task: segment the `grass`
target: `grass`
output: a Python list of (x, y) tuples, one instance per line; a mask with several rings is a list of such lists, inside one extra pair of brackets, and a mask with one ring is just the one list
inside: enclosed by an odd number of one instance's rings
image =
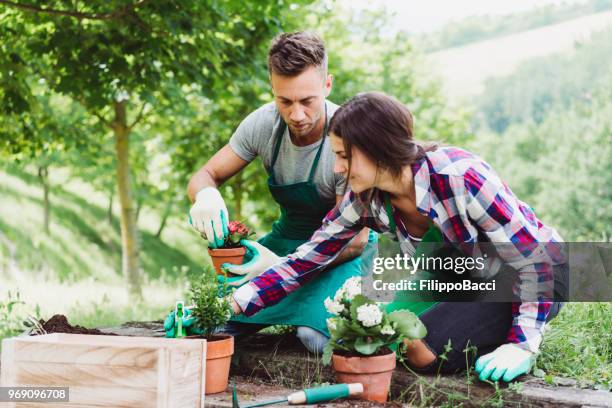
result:
[(184, 298), (188, 277), (198, 274), (209, 263), (204, 241), (184, 222), (183, 209), (178, 208), (169, 220), (161, 240), (154, 236), (160, 221), (156, 213), (143, 207), (139, 221), (141, 236), (141, 260), (144, 301), (137, 304), (129, 303), (125, 282), (121, 272), (121, 248), (117, 204), (114, 209), (112, 223), (107, 220), (107, 198), (94, 190), (87, 184), (70, 178), (68, 173), (60, 169), (51, 169), (51, 235), (44, 234), (42, 191), (33, 170), (6, 166), (0, 169), (0, 194), (2, 201), (0, 208), (0, 331), (0, 338), (13, 335), (22, 330), (21, 322), (29, 313), (46, 319), (57, 313), (65, 314), (71, 323), (90, 327), (111, 326), (132, 320), (159, 320), (166, 316), (176, 300)]
[[(3, 203), (0, 209), (0, 242), (4, 241), (4, 245), (0, 245), (0, 263), (7, 263), (12, 254), (22, 271), (29, 271), (63, 280), (73, 281), (92, 276), (104, 282), (115, 282), (121, 273), (121, 249), (118, 216), (113, 216), (113, 222), (109, 224), (106, 218), (106, 197), (91, 190), (87, 185), (70, 179), (60, 172), (53, 172), (51, 200), (51, 236), (44, 234), (42, 224), (42, 193), (36, 178), (25, 171), (13, 168), (8, 172), (0, 172), (0, 193)], [(176, 271), (186, 269), (195, 273), (207, 261), (204, 242), (184, 223), (180, 223), (182, 214), (176, 212), (164, 232), (164, 240), (156, 239), (153, 231), (159, 223), (155, 214), (148, 213), (145, 208), (139, 221), (141, 233), (141, 261), (145, 279), (170, 279), (181, 277)]]
[(552, 322), (546, 335), (541, 354), (537, 361), (536, 367), (544, 371), (540, 374), (550, 382), (552, 375), (577, 379), (580, 384), (606, 390), (612, 389), (612, 303), (571, 303), (566, 305)]

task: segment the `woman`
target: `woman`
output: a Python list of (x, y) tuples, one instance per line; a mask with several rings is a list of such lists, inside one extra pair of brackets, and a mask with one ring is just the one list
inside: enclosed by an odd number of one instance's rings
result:
[(406, 356), (411, 365), (423, 371), (452, 371), (465, 368), (467, 347), (475, 346), (480, 357), (475, 364), (482, 380), (488, 379), (509, 381), (529, 371), (540, 345), (545, 324), (557, 314), (561, 304), (550, 301), (552, 297), (536, 298), (526, 296), (535, 275), (537, 284), (549, 287), (554, 283), (553, 272), (566, 270), (561, 257), (554, 251), (539, 250), (538, 243), (561, 242), (558, 232), (539, 221), (529, 206), (519, 200), (487, 164), (475, 155), (458, 148), (419, 144), (412, 138), (412, 117), (408, 109), (394, 99), (381, 93), (365, 93), (355, 97), (338, 109), (330, 123), (331, 146), (336, 156), (335, 171), (346, 175), (351, 189), (340, 204), (326, 216), (322, 226), (307, 243), (234, 293), (234, 312), (251, 315), (277, 302), (318, 274), (365, 226), (404, 244), (401, 249), (409, 248), (425, 235), (431, 236), (434, 231), (447, 243), (508, 243), (497, 250), (501, 259), (518, 270), (517, 290), (520, 301), (512, 303), (440, 302), (422, 312), (419, 316), (429, 331), (425, 338), (411, 343)]

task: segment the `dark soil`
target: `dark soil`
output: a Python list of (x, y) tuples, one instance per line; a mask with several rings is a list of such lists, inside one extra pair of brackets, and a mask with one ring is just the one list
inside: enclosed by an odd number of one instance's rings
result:
[(376, 352), (370, 355), (365, 356), (354, 352), (349, 352), (342, 350), (334, 350), (334, 354), (336, 354), (345, 357), (361, 357), (363, 358), (386, 355), (394, 352), (388, 348), (385, 347), (380, 349)]
[(46, 321), (42, 319), (39, 321), (44, 330), (48, 333), (65, 333), (76, 334), (99, 335), (114, 335), (116, 334), (105, 333), (97, 329), (91, 329), (85, 328), (79, 325), (73, 326), (69, 324), (67, 319), (65, 315), (56, 314)]

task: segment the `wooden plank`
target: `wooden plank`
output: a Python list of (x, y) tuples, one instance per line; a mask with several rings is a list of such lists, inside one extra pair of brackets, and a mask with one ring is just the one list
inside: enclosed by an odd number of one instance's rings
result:
[[(200, 408), (204, 406), (204, 391), (206, 341), (202, 339), (178, 339), (58, 334), (13, 338), (3, 340), (1, 380), (2, 386), (68, 386), (70, 390), (70, 403), (62, 403), (61, 406), (98, 407), (127, 407)], [(24, 405), (20, 402), (19, 407), (26, 406), (39, 407), (52, 406), (57, 404), (28, 403)]]
[(14, 362), (62, 363), (71, 364), (102, 365), (120, 367), (137, 367), (143, 369), (152, 369), (156, 367), (158, 356), (156, 347), (133, 347), (120, 344), (116, 346), (103, 346), (84, 344), (72, 344), (37, 342), (16, 341), (13, 346)]
[(0, 358), (0, 384), (10, 384), (9, 380), (13, 378), (13, 368), (11, 363), (14, 359), (13, 343), (7, 339), (2, 340), (2, 352)]
[(65, 386), (69, 381), (72, 386), (114, 386), (137, 387), (157, 387), (158, 374), (153, 370), (144, 370), (139, 367), (128, 367), (80, 364), (26, 362), (20, 361), (13, 364), (15, 374), (12, 378), (19, 384), (44, 384), (48, 386), (58, 387)]

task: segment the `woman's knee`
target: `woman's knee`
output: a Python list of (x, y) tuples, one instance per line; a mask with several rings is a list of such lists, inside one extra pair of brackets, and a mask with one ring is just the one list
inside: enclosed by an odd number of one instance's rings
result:
[(318, 354), (322, 354), (324, 348), (328, 340), (329, 340), (327, 336), (316, 330), (306, 326), (298, 326), (296, 335), (301, 342), (310, 352)]

